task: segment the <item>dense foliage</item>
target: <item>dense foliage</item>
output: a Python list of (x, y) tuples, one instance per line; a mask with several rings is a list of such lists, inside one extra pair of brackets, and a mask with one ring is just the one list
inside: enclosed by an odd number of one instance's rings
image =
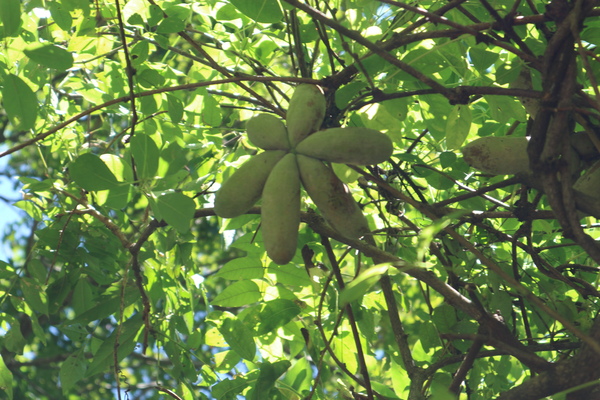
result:
[[(598, 196), (583, 201), (571, 184), (589, 169), (599, 154), (600, 8), (595, 0), (504, 0), (399, 2), (391, 0), (1, 0), (0, 9), (1, 156), (9, 160), (8, 175), (17, 176), (23, 199), (11, 205), (23, 211), (23, 220), (3, 234), (14, 253), (0, 268), (0, 397), (12, 399), (455, 399), (592, 399), (600, 378), (600, 325), (594, 321), (598, 310)], [(260, 203), (244, 215), (227, 220), (214, 216), (214, 192), (242, 163), (258, 151), (246, 137), (244, 122), (261, 111), (284, 118), (290, 97), (297, 83), (320, 84), (328, 101), (323, 127), (368, 127), (390, 136), (396, 149), (388, 162), (366, 167), (334, 165), (368, 218), (372, 233), (355, 241), (330, 228), (306, 195), (296, 255), (291, 263), (277, 266), (266, 257), (260, 230)], [(484, 174), (465, 163), (459, 149), (474, 138), (529, 135), (530, 174), (513, 176)], [(587, 138), (584, 155), (571, 156), (574, 133)]]

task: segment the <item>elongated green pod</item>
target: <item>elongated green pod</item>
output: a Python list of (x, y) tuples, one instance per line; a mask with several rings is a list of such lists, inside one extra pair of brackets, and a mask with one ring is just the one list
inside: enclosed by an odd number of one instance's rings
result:
[(286, 117), (288, 134), (292, 147), (300, 142), (309, 135), (320, 128), (325, 116), (326, 108), (326, 100), (321, 89), (318, 86), (310, 84), (299, 84), (296, 88), (291, 98)]
[(480, 171), (488, 174), (497, 175), (530, 174), (529, 159), (527, 152), (528, 138), (524, 137), (493, 137), (489, 136), (476, 139), (465, 146), (461, 149), (465, 162)]
[(270, 114), (259, 114), (248, 120), (246, 124), (246, 128), (249, 140), (256, 146), (266, 150), (290, 150), (290, 145), (286, 127), (280, 119)]
[(300, 180), (295, 153), (287, 153), (274, 167), (265, 184), (262, 195), (262, 220), (261, 227), (264, 244), (269, 258), (278, 264), (286, 264), (291, 261), (296, 251), (299, 225), (300, 221)]
[(358, 165), (368, 165), (377, 164), (386, 161), (392, 154), (394, 149), (391, 139), (386, 135), (376, 130), (362, 127), (348, 127), (344, 128), (332, 128), (316, 132), (305, 139), (297, 145), (296, 151), (300, 154), (331, 162)]
[(370, 230), (367, 221), (359, 207), (349, 191), (347, 186), (337, 177), (331, 168), (327, 166), (321, 161), (314, 158), (298, 154), (297, 156), (298, 166), (302, 183), (305, 189), (323, 216), (331, 226), (341, 234), (349, 238), (355, 239), (367, 234)]
[(271, 171), (287, 152), (279, 150), (269, 150), (254, 156), (240, 166), (238, 170), (225, 181), (215, 195), (215, 213), (219, 216), (225, 218), (232, 218), (243, 214), (249, 210), (259, 199), (266, 181)]

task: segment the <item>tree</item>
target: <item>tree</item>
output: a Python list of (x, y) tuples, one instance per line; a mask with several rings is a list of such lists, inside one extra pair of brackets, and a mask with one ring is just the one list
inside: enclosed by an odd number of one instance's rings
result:
[[(23, 199), (11, 205), (23, 211), (23, 220), (4, 235), (14, 251), (1, 270), (0, 391), (9, 399), (159, 399), (455, 399), (591, 399), (598, 395), (600, 372), (600, 323), (598, 319), (598, 192), (594, 174), (599, 156), (600, 95), (598, 91), (600, 10), (592, 0), (441, 2), (256, 0), (157, 1), (3, 0), (0, 4), (1, 38), (2, 154), (9, 162), (8, 174), (17, 176)], [(289, 264), (276, 265), (266, 255), (261, 232), (260, 202), (243, 215), (228, 219), (217, 218), (213, 206), (215, 190), (249, 158), (260, 151), (246, 136), (245, 121), (262, 112), (284, 119), (295, 85), (316, 84), (324, 90), (328, 111), (321, 127), (364, 127), (380, 131), (393, 141), (394, 153), (387, 161), (367, 167), (332, 164), (369, 221), (370, 233), (354, 240), (327, 224), (305, 194), (296, 254)], [(525, 138), (509, 151), (500, 147), (507, 136)], [(493, 138), (470, 154), (477, 138)], [(489, 169), (489, 156), (501, 170)]]

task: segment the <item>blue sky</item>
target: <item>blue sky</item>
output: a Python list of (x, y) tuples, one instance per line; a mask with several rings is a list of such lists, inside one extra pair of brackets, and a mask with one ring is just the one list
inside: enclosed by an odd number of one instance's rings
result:
[[(21, 218), (20, 210), (3, 200), (0, 200), (0, 239), (3, 235), (8, 224)], [(16, 179), (1, 175), (0, 176), (0, 196), (14, 201), (20, 200), (21, 196), (18, 190), (12, 190)], [(0, 244), (0, 260), (7, 261), (11, 254), (10, 247), (2, 241)], [(4, 172), (6, 168), (8, 157), (0, 158), (0, 171)], [(0, 147), (0, 151), (4, 150), (4, 146)]]

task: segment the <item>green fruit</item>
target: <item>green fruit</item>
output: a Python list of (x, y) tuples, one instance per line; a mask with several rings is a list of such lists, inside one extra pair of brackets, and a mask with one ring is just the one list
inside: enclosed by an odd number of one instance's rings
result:
[(298, 166), (302, 183), (307, 192), (323, 216), (334, 229), (346, 237), (356, 239), (370, 232), (368, 223), (361, 210), (349, 191), (348, 187), (336, 176), (332, 169), (319, 160), (299, 154), (297, 156)]
[(215, 199), (215, 213), (219, 216), (225, 218), (232, 218), (243, 214), (249, 210), (259, 199), (266, 181), (271, 171), (277, 163), (286, 153), (285, 151), (275, 150), (269, 150), (254, 156), (240, 166), (238, 170), (226, 181), (222, 184), (220, 189), (216, 192)]
[(345, 128), (332, 128), (316, 132), (308, 137), (296, 146), (296, 151), (301, 154), (327, 161), (332, 162), (357, 165), (366, 165), (377, 164), (387, 160), (392, 155), (394, 148), (391, 139), (386, 135), (378, 131), (362, 127), (347, 127)]
[(530, 174), (529, 159), (527, 152), (528, 138), (524, 137), (482, 137), (471, 142), (461, 149), (465, 162), (480, 171), (488, 174), (497, 175)]
[(270, 114), (260, 114), (247, 121), (246, 128), (249, 140), (256, 146), (266, 150), (290, 150), (290, 144), (288, 139), (287, 130), (283, 122), (276, 117)]
[(296, 251), (299, 225), (300, 221), (300, 179), (295, 154), (288, 153), (274, 167), (265, 184), (262, 195), (262, 222), (261, 226), (263, 239), (267, 254), (276, 264), (286, 264), (291, 261)]
[(291, 145), (294, 146), (300, 142), (309, 135), (320, 128), (325, 116), (326, 108), (326, 100), (321, 89), (318, 86), (310, 84), (299, 84), (296, 88), (291, 98), (286, 117), (288, 133)]

